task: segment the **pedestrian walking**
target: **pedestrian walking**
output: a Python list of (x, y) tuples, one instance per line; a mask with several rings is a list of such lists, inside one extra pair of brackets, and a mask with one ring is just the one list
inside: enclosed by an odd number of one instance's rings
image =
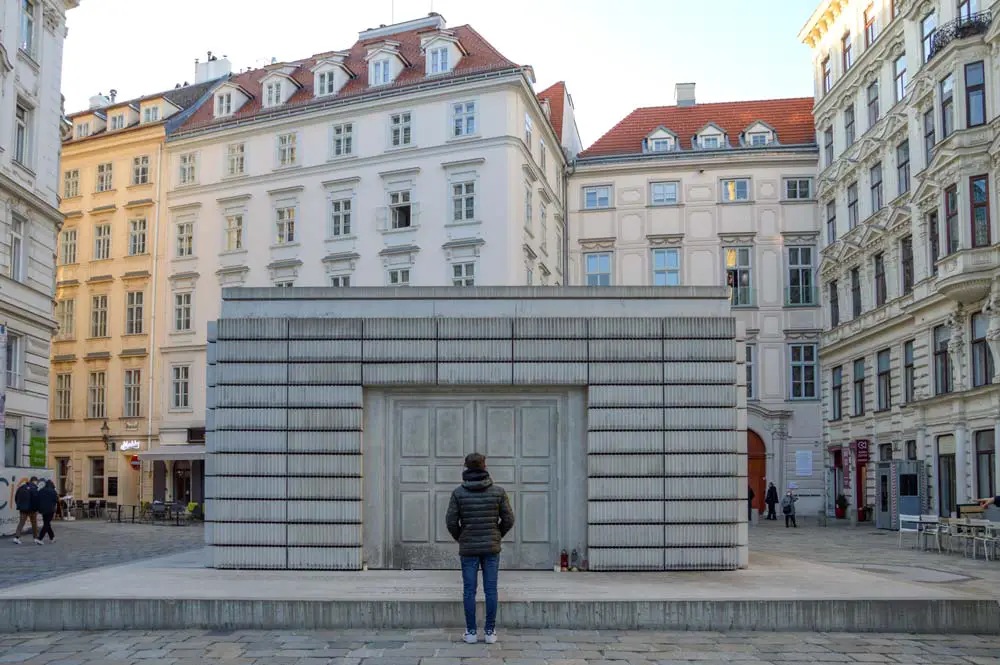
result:
[(779, 502), (779, 496), (776, 487), (773, 482), (771, 482), (766, 493), (765, 502), (768, 508), (767, 520), (777, 520), (776, 513), (776, 506)]
[(753, 501), (755, 493), (752, 487), (748, 485), (748, 521), (752, 521)]
[(40, 541), (43, 541), (47, 533), (51, 541), (54, 541), (54, 532), (52, 528), (52, 521), (60, 503), (58, 494), (52, 481), (47, 479), (38, 491), (38, 513), (42, 516), (43, 524), (38, 536)]
[(789, 489), (785, 497), (783, 497), (781, 501), (782, 511), (785, 517), (785, 524), (787, 529), (790, 525), (797, 529), (797, 525), (795, 519), (795, 504), (798, 500), (798, 497), (794, 496), (792, 490)]
[(486, 612), (483, 638), (487, 644), (497, 643), (496, 618), (498, 606), (498, 573), (502, 539), (514, 525), (514, 516), (507, 494), (503, 488), (494, 484), (486, 468), (486, 457), (477, 453), (472, 453), (465, 457), (462, 484), (453, 491), (446, 516), (446, 525), (450, 534), (459, 544), (463, 584), (463, 601), (466, 624), (466, 631), (463, 638), (466, 643), (476, 643), (478, 639), (475, 601), (480, 568), (482, 573)]
[(21, 544), (20, 536), (26, 523), (30, 521), (34, 543), (38, 545), (43, 543), (38, 537), (37, 514), (37, 504), (38, 498), (37, 477), (31, 477), (28, 482), (21, 485), (15, 492), (15, 505), (20, 515), (13, 539), (13, 543), (17, 545)]

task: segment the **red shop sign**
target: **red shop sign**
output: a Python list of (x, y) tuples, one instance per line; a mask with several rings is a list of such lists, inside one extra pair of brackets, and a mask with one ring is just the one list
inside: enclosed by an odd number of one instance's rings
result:
[(133, 455), (130, 460), (130, 465), (133, 469), (138, 470), (141, 468), (141, 463), (139, 458), (137, 455)]
[(857, 464), (865, 464), (869, 463), (870, 459), (869, 440), (855, 440), (855, 460)]

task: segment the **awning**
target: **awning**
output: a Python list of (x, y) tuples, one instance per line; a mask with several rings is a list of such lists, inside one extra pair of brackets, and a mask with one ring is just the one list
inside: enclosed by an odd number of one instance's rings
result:
[(140, 459), (151, 461), (182, 460), (204, 460), (206, 456), (206, 447), (203, 445), (167, 445), (163, 446), (158, 446), (147, 451), (138, 452)]

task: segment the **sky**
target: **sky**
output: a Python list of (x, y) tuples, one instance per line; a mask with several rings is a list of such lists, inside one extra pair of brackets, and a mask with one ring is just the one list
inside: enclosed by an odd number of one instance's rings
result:
[(162, 3), (145, 0), (86, 0), (69, 12), (62, 81), (67, 113), (87, 108), (89, 97), (115, 89), (122, 100), (173, 88), (176, 83), (194, 82), (194, 60), (209, 52), (229, 58), (235, 70), (260, 66), (276, 58), (279, 62), (302, 59), (320, 52), (350, 48), (361, 30), (424, 16), (433, 10), (443, 15), (450, 27), (469, 23), (509, 60), (534, 67), (537, 91), (564, 79), (573, 98), (583, 144), (587, 147), (636, 107), (674, 104), (674, 83), (695, 81), (697, 102), (718, 102), (812, 95), (811, 55), (796, 37), (816, 6), (816, 0), (459, 0), (283, 0), (273, 3), (258, 0), (172, 0)]

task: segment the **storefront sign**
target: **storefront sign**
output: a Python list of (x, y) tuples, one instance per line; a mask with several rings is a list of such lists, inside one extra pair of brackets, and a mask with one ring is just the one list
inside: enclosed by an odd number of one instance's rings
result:
[(133, 455), (130, 460), (130, 465), (132, 469), (137, 470), (141, 469), (141, 461), (137, 455)]
[(854, 444), (856, 460), (856, 464), (866, 464), (870, 462), (869, 440), (856, 440)]
[(29, 443), (29, 463), (31, 467), (38, 468), (42, 468), (46, 466), (47, 462), (47, 450), (46, 446), (47, 442), (46, 434), (47, 430), (46, 425), (37, 423), (32, 423), (30, 430), (31, 431)]
[(137, 450), (141, 448), (141, 442), (134, 440), (128, 440), (121, 443), (120, 448), (121, 451)]

